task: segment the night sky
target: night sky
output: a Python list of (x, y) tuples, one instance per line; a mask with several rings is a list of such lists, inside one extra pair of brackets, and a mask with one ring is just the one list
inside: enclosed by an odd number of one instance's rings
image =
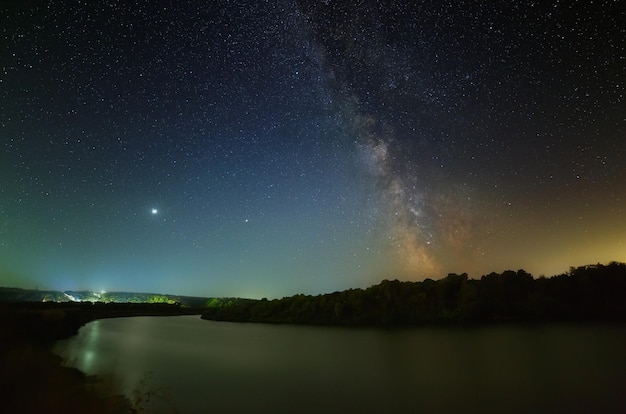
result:
[(626, 5), (621, 1), (245, 1), (2, 1), (0, 12), (0, 286), (154, 292), (201, 296), (281, 297), (298, 293), (314, 294), (373, 285), (384, 279), (419, 280), (466, 272), (473, 278), (495, 271), (524, 269), (536, 276), (563, 273), (572, 266), (626, 259)]

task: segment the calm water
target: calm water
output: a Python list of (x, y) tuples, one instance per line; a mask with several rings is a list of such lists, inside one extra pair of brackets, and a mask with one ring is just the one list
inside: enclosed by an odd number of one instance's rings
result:
[(604, 326), (499, 327), (473, 328), (430, 328), (395, 330), (312, 327), (214, 322), (204, 321), (195, 316), (175, 317), (136, 317), (95, 321), (83, 327), (77, 336), (59, 343), (57, 349), (71, 364), (88, 373), (111, 376), (124, 392), (131, 395), (134, 389), (151, 390), (160, 394), (145, 407), (146, 412), (309, 413), (558, 413), (626, 413), (626, 327)]

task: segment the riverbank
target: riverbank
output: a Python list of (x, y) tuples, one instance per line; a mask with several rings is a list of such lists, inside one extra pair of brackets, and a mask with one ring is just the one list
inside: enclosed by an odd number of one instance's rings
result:
[(115, 393), (115, 384), (108, 380), (86, 375), (78, 370), (64, 366), (64, 361), (50, 350), (55, 341), (72, 336), (85, 324), (96, 319), (137, 316), (171, 316), (199, 314), (201, 310), (165, 304), (77, 303), (20, 303), (0, 304), (0, 397), (3, 402), (3, 412), (37, 413), (41, 412), (60, 413), (138, 413), (137, 403)]

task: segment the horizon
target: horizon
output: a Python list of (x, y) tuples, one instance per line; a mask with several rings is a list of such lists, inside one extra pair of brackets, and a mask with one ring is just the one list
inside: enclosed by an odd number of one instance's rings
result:
[(478, 277), (473, 277), (465, 272), (452, 272), (437, 278), (428, 278), (416, 281), (406, 280), (402, 280), (395, 278), (390, 278), (382, 279), (375, 283), (365, 286), (355, 286), (344, 289), (331, 292), (320, 292), (314, 293), (296, 292), (280, 297), (254, 297), (232, 296), (200, 295), (193, 295), (170, 292), (134, 291), (114, 290), (95, 290), (87, 288), (78, 289), (74, 288), (65, 289), (45, 288), (36, 287), (34, 288), (11, 286), (0, 286), (0, 289), (17, 289), (35, 291), (46, 291), (66, 293), (67, 292), (85, 292), (103, 294), (109, 294), (130, 293), (148, 295), (163, 295), (177, 297), (204, 298), (230, 298), (260, 300), (261, 299), (275, 300), (298, 295), (313, 296), (325, 295), (355, 289), (365, 290), (371, 287), (379, 285), (385, 281), (395, 281), (415, 283), (419, 283), (425, 280), (432, 280), (436, 281), (444, 279), (451, 274), (461, 275), (466, 274), (469, 280), (479, 281), (484, 277), (495, 273), (500, 274), (511, 271), (516, 272), (523, 271), (529, 274), (532, 278), (536, 280), (540, 278), (551, 278), (563, 275), (568, 274), (570, 270), (582, 267), (601, 266), (607, 266), (614, 263), (623, 264), (623, 262), (613, 260), (603, 263), (590, 263), (582, 265), (569, 266), (567, 271), (546, 275), (536, 275), (522, 268), (518, 269), (505, 269), (501, 271), (494, 271), (482, 274)]
[(0, 285), (39, 286), (88, 286), (96, 290), (175, 292), (188, 296), (200, 291), (223, 297), (276, 297), (337, 291), (374, 284), (386, 279), (417, 281), (461, 272), (474, 276), (521, 268), (534, 275), (554, 275), (583, 264), (626, 260), (626, 209), (626, 102), (624, 98), (626, 39), (617, 18), (624, 14), (618, 2), (547, 4), (524, 1), (513, 4), (434, 4), (430, 2), (313, 2), (302, 0), (261, 3), (241, 1), (199, 3), (188, 0), (132, 4), (105, 3), (32, 5), (18, 2), (1, 6), (0, 139)]

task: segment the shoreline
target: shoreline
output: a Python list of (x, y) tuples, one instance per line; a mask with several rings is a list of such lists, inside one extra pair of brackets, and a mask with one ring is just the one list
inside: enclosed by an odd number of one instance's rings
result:
[(75, 368), (67, 366), (65, 361), (52, 350), (56, 341), (72, 337), (85, 324), (95, 320), (119, 317), (200, 315), (201, 310), (165, 304), (73, 303), (40, 302), (0, 303), (0, 396), (6, 411), (27, 413), (50, 412), (138, 413), (137, 403), (115, 392), (111, 384), (106, 384), (100, 377), (88, 375)]

